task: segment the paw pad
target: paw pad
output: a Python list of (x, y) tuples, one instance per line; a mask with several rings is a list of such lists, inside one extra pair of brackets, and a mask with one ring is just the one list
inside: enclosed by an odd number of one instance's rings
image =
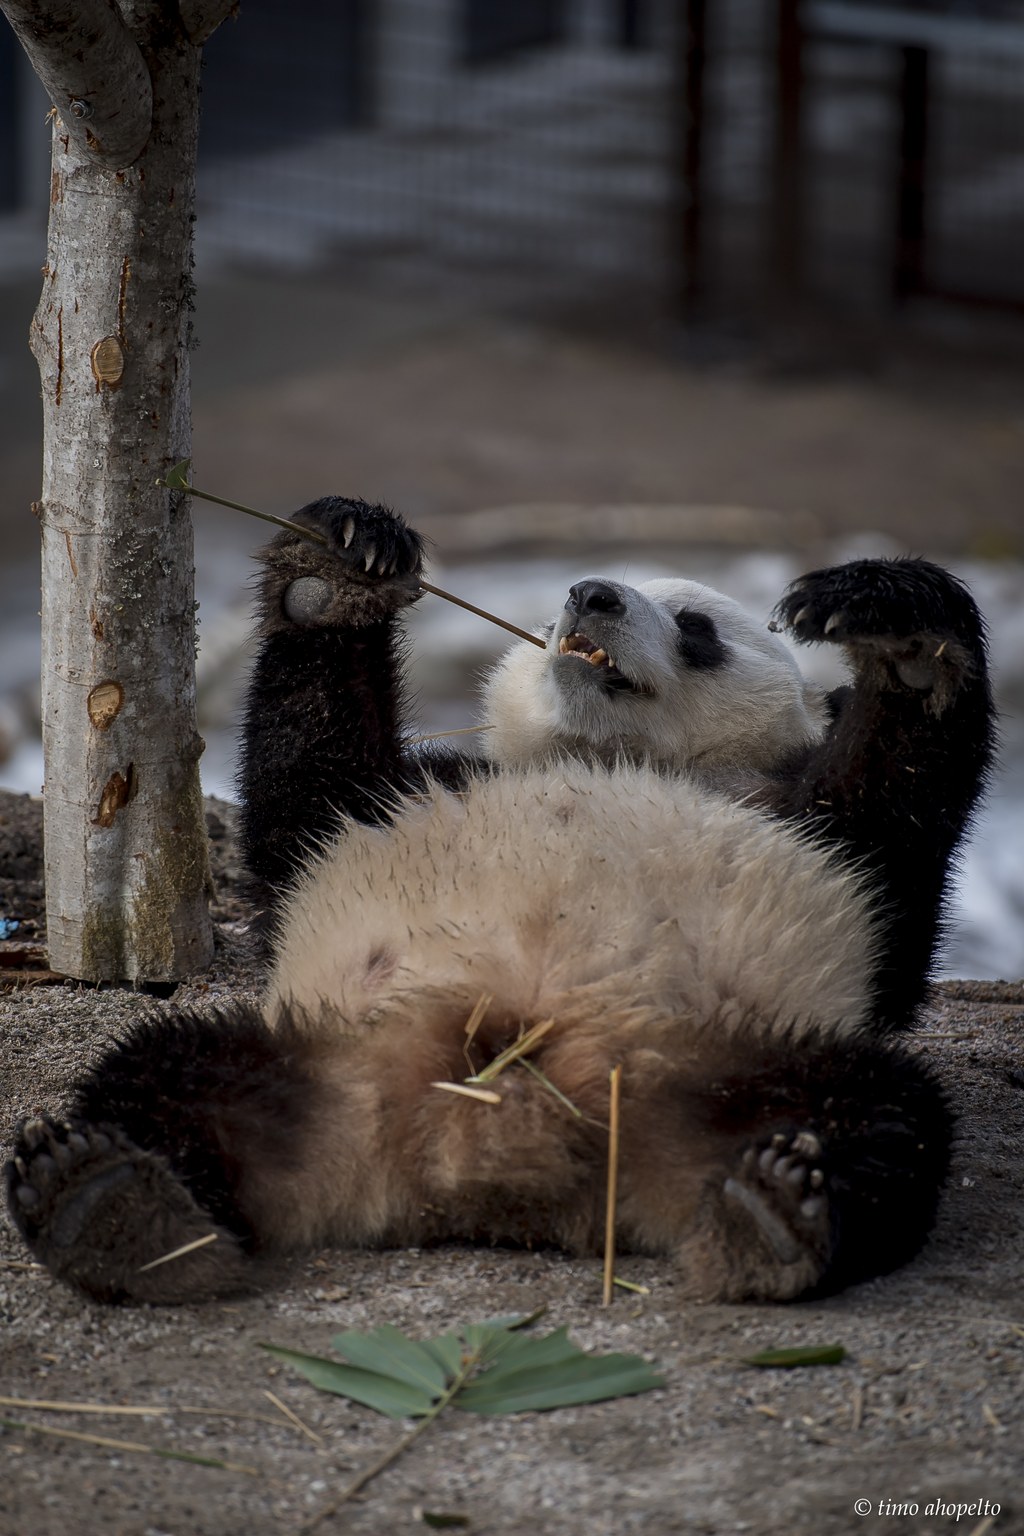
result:
[(790, 1136), (777, 1132), (768, 1143), (750, 1147), (743, 1154), (737, 1176), (726, 1179), (724, 1193), (727, 1199), (747, 1212), (780, 1261), (785, 1264), (796, 1263), (809, 1249), (818, 1251), (827, 1245), (829, 1223), (824, 1171), (817, 1165), (824, 1148), (815, 1133), (805, 1129)]

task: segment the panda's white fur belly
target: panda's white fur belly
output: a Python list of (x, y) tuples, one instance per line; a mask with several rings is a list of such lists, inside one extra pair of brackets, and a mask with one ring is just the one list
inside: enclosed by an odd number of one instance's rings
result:
[(754, 1021), (759, 1032), (825, 1023), (851, 1032), (864, 1022), (870, 1005), (872, 930), (864, 884), (831, 854), (773, 818), (687, 780), (641, 767), (600, 768), (564, 763), (480, 780), (459, 796), (442, 790), (412, 801), (388, 827), (350, 826), (305, 874), (287, 904), (265, 1008), (272, 1022), (284, 1005), (312, 1020), (329, 1017), (351, 1043), (363, 1024), (412, 1026), (431, 995), (460, 1039), (467, 1015), (482, 994), (492, 996), (491, 1012), (518, 1028), (552, 1017), (561, 1027), (602, 1041), (601, 1057), (614, 1052), (616, 1034), (685, 1058), (687, 1027)]

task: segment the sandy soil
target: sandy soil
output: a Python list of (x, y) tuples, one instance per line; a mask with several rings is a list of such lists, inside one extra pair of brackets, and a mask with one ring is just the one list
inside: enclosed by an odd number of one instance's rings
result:
[[(664, 1263), (624, 1259), (619, 1272), (650, 1289), (601, 1309), (599, 1265), (550, 1254), (463, 1250), (317, 1254), (286, 1266), (271, 1289), (255, 1297), (196, 1308), (110, 1310), (84, 1303), (32, 1266), (9, 1225), (0, 1223), (0, 1390), (8, 1397), (157, 1407), (151, 1419), (0, 1406), (0, 1416), (225, 1460), (249, 1471), (198, 1466), (16, 1430), (0, 1431), (0, 1533), (4, 1536), (273, 1536), (296, 1532), (404, 1432), (403, 1427), (316, 1391), (256, 1347), (263, 1340), (324, 1354), (334, 1331), (389, 1322), (424, 1336), (478, 1319), (547, 1305), (549, 1325), (567, 1324), (581, 1346), (643, 1353), (659, 1365), (667, 1386), (647, 1396), (557, 1413), (490, 1420), (454, 1415), (436, 1427), (322, 1530), (376, 1533), (424, 1530), (420, 1510), (458, 1512), (479, 1533), (757, 1532), (759, 1536), (1024, 1531), (1021, 1418), (1024, 1324), (1021, 1302), (1024, 1117), (1024, 986), (962, 982), (942, 985), (918, 1046), (939, 1063), (963, 1119), (956, 1164), (934, 1237), (918, 1261), (899, 1273), (825, 1302), (784, 1307), (683, 1306)], [(64, 985), (0, 989), (0, 1063), (4, 1119), (59, 1107), (68, 1082), (138, 1011), (162, 1005), (129, 992)], [(174, 1002), (212, 1003), (258, 979), (243, 925), (227, 808), (211, 804), (219, 953), (212, 973), (180, 988)], [(0, 904), (28, 919), (18, 937), (28, 939), (39, 893), (37, 802), (0, 796)], [(765, 1346), (843, 1343), (844, 1364), (799, 1371), (758, 1371), (740, 1358)], [(265, 1394), (273, 1391), (321, 1440), (315, 1444), (284, 1419)], [(927, 1512), (937, 1502), (971, 1507), (957, 1514)]]

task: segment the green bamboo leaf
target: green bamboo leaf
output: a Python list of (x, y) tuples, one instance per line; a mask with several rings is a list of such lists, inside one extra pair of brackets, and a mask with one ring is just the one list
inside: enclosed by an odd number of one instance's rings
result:
[(563, 1326), (549, 1334), (539, 1337), (517, 1334), (508, 1335), (507, 1340), (494, 1362), (485, 1372), (488, 1380), (511, 1373), (554, 1365), (569, 1360), (583, 1357), (583, 1351), (568, 1338), (567, 1328)]
[(186, 459), (173, 466), (158, 483), (169, 489), (176, 490), (188, 490), (188, 472), (190, 468), (190, 460)]
[(491, 1323), (471, 1324), (464, 1329), (462, 1335), (467, 1354), (476, 1357), (481, 1365), (489, 1365), (496, 1361), (509, 1349), (515, 1346), (515, 1334), (509, 1331), (510, 1323)]
[(470, 1518), (463, 1514), (422, 1510), (420, 1516), (423, 1523), (433, 1529), (468, 1529), (471, 1524)]
[(635, 1356), (615, 1355), (592, 1357), (579, 1352), (576, 1359), (558, 1361), (535, 1370), (486, 1372), (470, 1382), (454, 1400), (456, 1406), (466, 1411), (482, 1414), (498, 1414), (528, 1411), (547, 1411), (561, 1407), (637, 1394), (663, 1386), (665, 1380), (655, 1373), (645, 1360)]
[(398, 1418), (423, 1416), (431, 1411), (436, 1394), (386, 1375), (299, 1352), (264, 1344), (263, 1348), (294, 1366), (315, 1386), (322, 1390), (348, 1397), (389, 1417)]
[(512, 1332), (520, 1331), (527, 1328), (542, 1317), (547, 1312), (547, 1304), (541, 1304), (528, 1314), (515, 1314), (507, 1316), (487, 1319), (481, 1324), (469, 1327), (480, 1327), (490, 1330), (498, 1330)]
[(796, 1346), (765, 1350), (753, 1356), (743, 1358), (741, 1363), (762, 1368), (796, 1368), (800, 1367), (838, 1364), (846, 1358), (846, 1349), (841, 1345), (810, 1346)]
[(446, 1334), (433, 1339), (420, 1340), (423, 1349), (438, 1362), (445, 1374), (446, 1381), (453, 1379), (461, 1368), (463, 1357), (463, 1347), (458, 1335)]
[[(408, 1337), (392, 1325), (385, 1324), (368, 1333), (344, 1332), (332, 1338), (331, 1345), (350, 1365), (381, 1374), (429, 1392), (432, 1397), (440, 1396), (446, 1388), (451, 1373), (423, 1344)], [(460, 1362), (457, 1357), (455, 1371)]]
[[(543, 1308), (531, 1315), (466, 1326), (461, 1341), (453, 1334), (415, 1343), (387, 1324), (366, 1336), (351, 1332), (337, 1336), (333, 1344), (355, 1359), (386, 1365), (382, 1371), (352, 1363), (344, 1364), (274, 1346), (260, 1346), (299, 1369), (314, 1386), (355, 1400), (391, 1417), (418, 1417), (420, 1422), (400, 1439), (390, 1452), (357, 1477), (317, 1519), (334, 1514), (403, 1453), (452, 1405), (483, 1415), (547, 1410), (636, 1394), (664, 1386), (664, 1380), (640, 1357), (622, 1355), (588, 1356), (569, 1341), (564, 1327), (536, 1340), (515, 1333), (537, 1319)], [(469, 1523), (464, 1516), (421, 1512), (426, 1524), (438, 1527)], [(442, 1380), (441, 1392), (428, 1385)]]

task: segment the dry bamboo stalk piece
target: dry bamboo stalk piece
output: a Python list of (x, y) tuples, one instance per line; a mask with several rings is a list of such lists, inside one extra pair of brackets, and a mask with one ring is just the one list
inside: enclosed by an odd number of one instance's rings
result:
[(611, 1304), (614, 1284), (615, 1229), (620, 1131), (620, 1108), (622, 1067), (618, 1064), (610, 1074), (609, 1142), (604, 1263), (602, 1305), (607, 1306)]

